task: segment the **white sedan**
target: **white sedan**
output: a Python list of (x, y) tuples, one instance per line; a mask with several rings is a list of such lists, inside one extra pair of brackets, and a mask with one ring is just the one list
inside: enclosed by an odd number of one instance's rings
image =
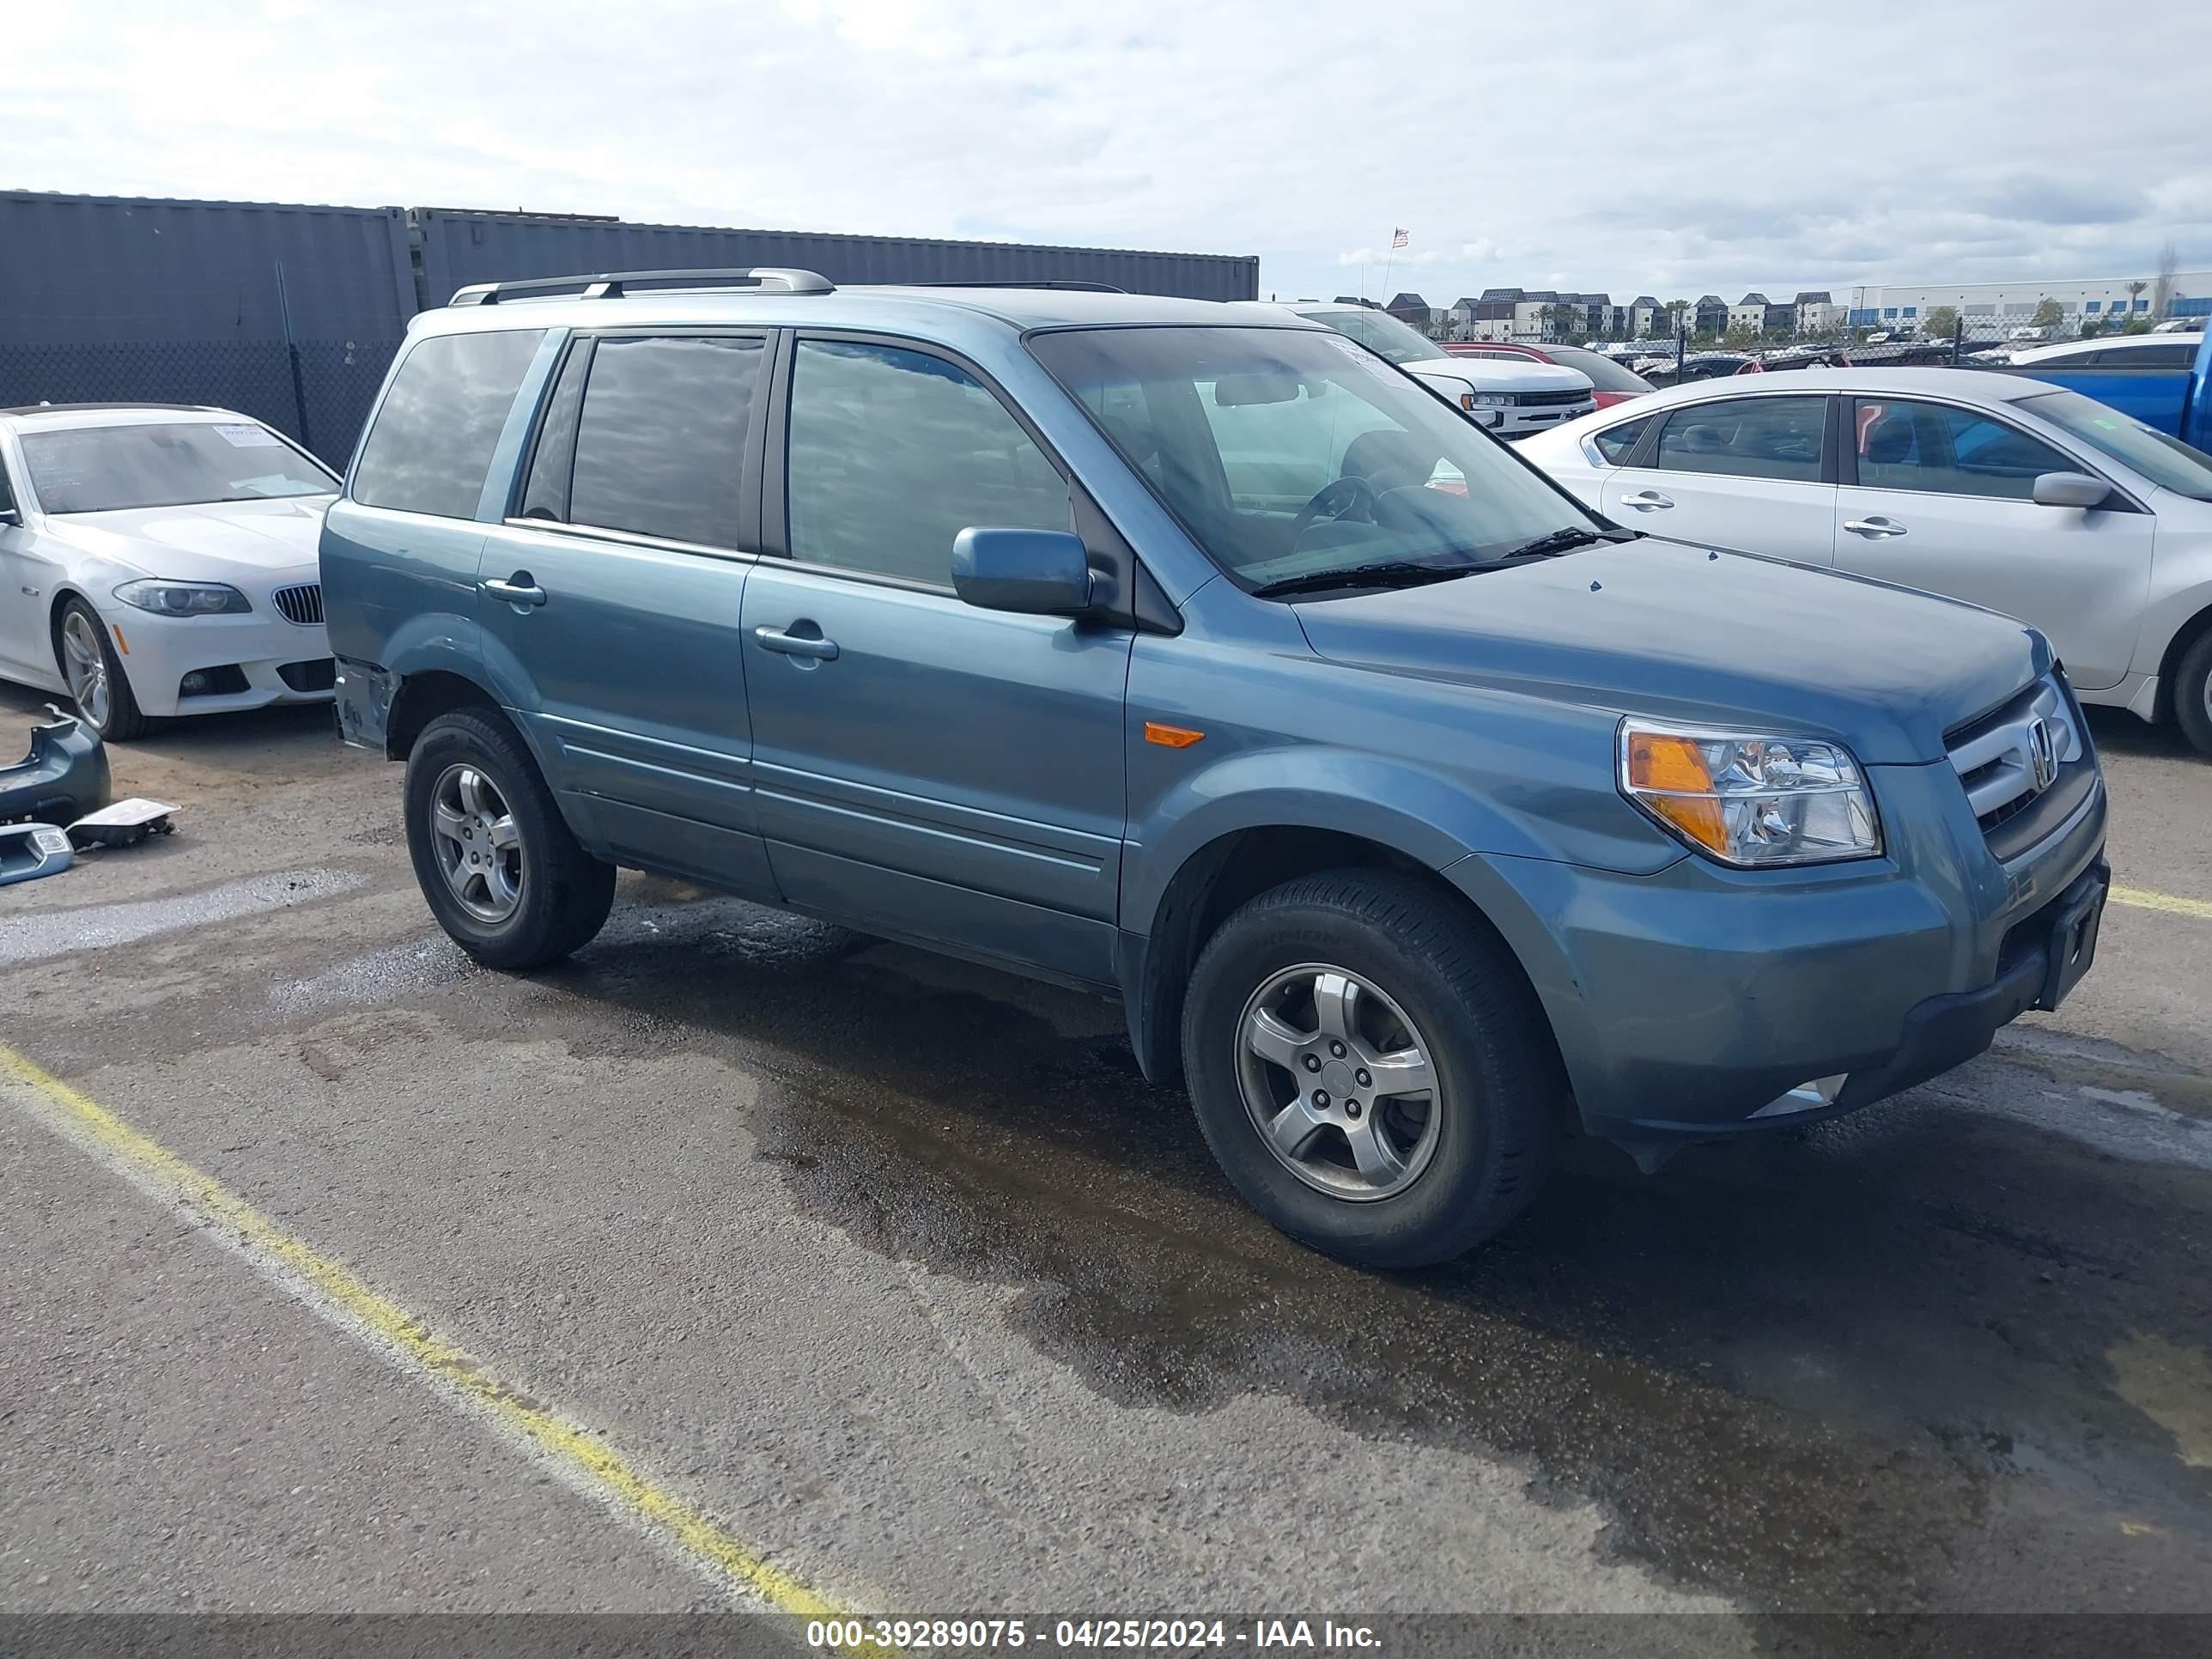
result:
[(317, 549), (322, 518), (339, 481), (311, 455), (264, 424), (228, 410), (160, 405), (39, 405), (0, 410), (0, 677), (70, 695), (82, 716), (110, 740), (140, 736), (150, 718), (331, 699), (334, 667), (324, 629)]
[(2100, 403), (2022, 375), (1911, 368), (1808, 370), (1698, 382), (1653, 393), (1525, 441), (1519, 452), (1606, 519), (1656, 535), (1871, 576), (1971, 601), (2033, 623), (2052, 640), (2082, 701), (2123, 706), (2148, 720), (2172, 716), (2198, 750), (2212, 756), (2212, 459)]

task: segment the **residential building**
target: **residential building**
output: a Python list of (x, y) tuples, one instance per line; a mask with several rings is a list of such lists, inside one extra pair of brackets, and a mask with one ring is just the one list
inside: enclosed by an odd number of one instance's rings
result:
[(1514, 306), (1512, 339), (1540, 342), (1553, 338), (1556, 333), (1550, 308), (1561, 301), (1561, 296), (1553, 290), (1526, 290), (1516, 301)]
[(1656, 331), (1665, 332), (1668, 325), (1668, 315), (1662, 303), (1650, 295), (1638, 295), (1628, 307), (1628, 331), (1632, 337), (1642, 338)]
[(1770, 301), (1762, 293), (1749, 292), (1740, 301), (1727, 308), (1725, 331), (1746, 331), (1756, 334), (1765, 331)]
[(1725, 333), (1729, 325), (1730, 307), (1717, 296), (1709, 294), (1700, 297), (1696, 302), (1690, 319), (1692, 333), (1717, 336)]
[(1474, 303), (1467, 339), (1502, 341), (1513, 339), (1515, 309), (1523, 293), (1519, 288), (1486, 288)]
[(1813, 338), (1832, 338), (1840, 334), (1847, 325), (1848, 307), (1833, 302), (1830, 291), (1799, 291), (1795, 304), (1796, 328), (1798, 334)]
[(1434, 309), (1418, 294), (1401, 292), (1394, 297), (1384, 309), (1417, 331), (1433, 336), (1440, 331), (1442, 315)]
[(1769, 302), (1766, 306), (1762, 331), (1768, 334), (1780, 333), (1785, 335), (1794, 334), (1796, 327), (1796, 307), (1794, 302), (1784, 303)]

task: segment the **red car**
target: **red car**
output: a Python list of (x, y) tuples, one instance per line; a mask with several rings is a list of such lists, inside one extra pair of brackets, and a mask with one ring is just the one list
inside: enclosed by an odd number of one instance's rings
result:
[(1602, 409), (1655, 391), (1655, 386), (1611, 358), (1583, 348), (1561, 344), (1539, 345), (1510, 342), (1473, 341), (1443, 343), (1443, 349), (1449, 355), (1528, 359), (1573, 368), (1585, 374), (1592, 383), (1596, 407)]

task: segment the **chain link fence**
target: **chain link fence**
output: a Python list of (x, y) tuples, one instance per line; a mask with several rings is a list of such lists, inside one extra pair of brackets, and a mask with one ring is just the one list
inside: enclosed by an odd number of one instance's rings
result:
[(248, 414), (296, 440), (337, 471), (345, 466), (399, 341), (240, 343), (210, 341), (0, 343), (0, 407), (52, 403), (160, 403), (212, 404)]

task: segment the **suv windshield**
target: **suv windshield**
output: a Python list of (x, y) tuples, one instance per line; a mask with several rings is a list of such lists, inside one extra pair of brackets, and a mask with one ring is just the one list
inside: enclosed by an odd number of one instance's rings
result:
[(2212, 457), (2094, 399), (2071, 391), (2056, 390), (2020, 399), (2020, 407), (2045, 419), (2166, 489), (2197, 500), (2212, 501)]
[(1334, 311), (1302, 313), (1350, 338), (1394, 364), (1434, 359), (1444, 356), (1441, 347), (1389, 313), (1362, 307)]
[(24, 433), (20, 440), (27, 474), (41, 510), (56, 514), (332, 494), (339, 488), (335, 477), (268, 428), (253, 422), (200, 422), (78, 428)]
[(1460, 572), (1500, 564), (1546, 538), (1547, 552), (1615, 535), (1425, 387), (1336, 334), (1318, 331), (1224, 326), (1074, 330), (1033, 336), (1029, 346), (1215, 562), (1247, 588), (1323, 586), (1334, 572)]

